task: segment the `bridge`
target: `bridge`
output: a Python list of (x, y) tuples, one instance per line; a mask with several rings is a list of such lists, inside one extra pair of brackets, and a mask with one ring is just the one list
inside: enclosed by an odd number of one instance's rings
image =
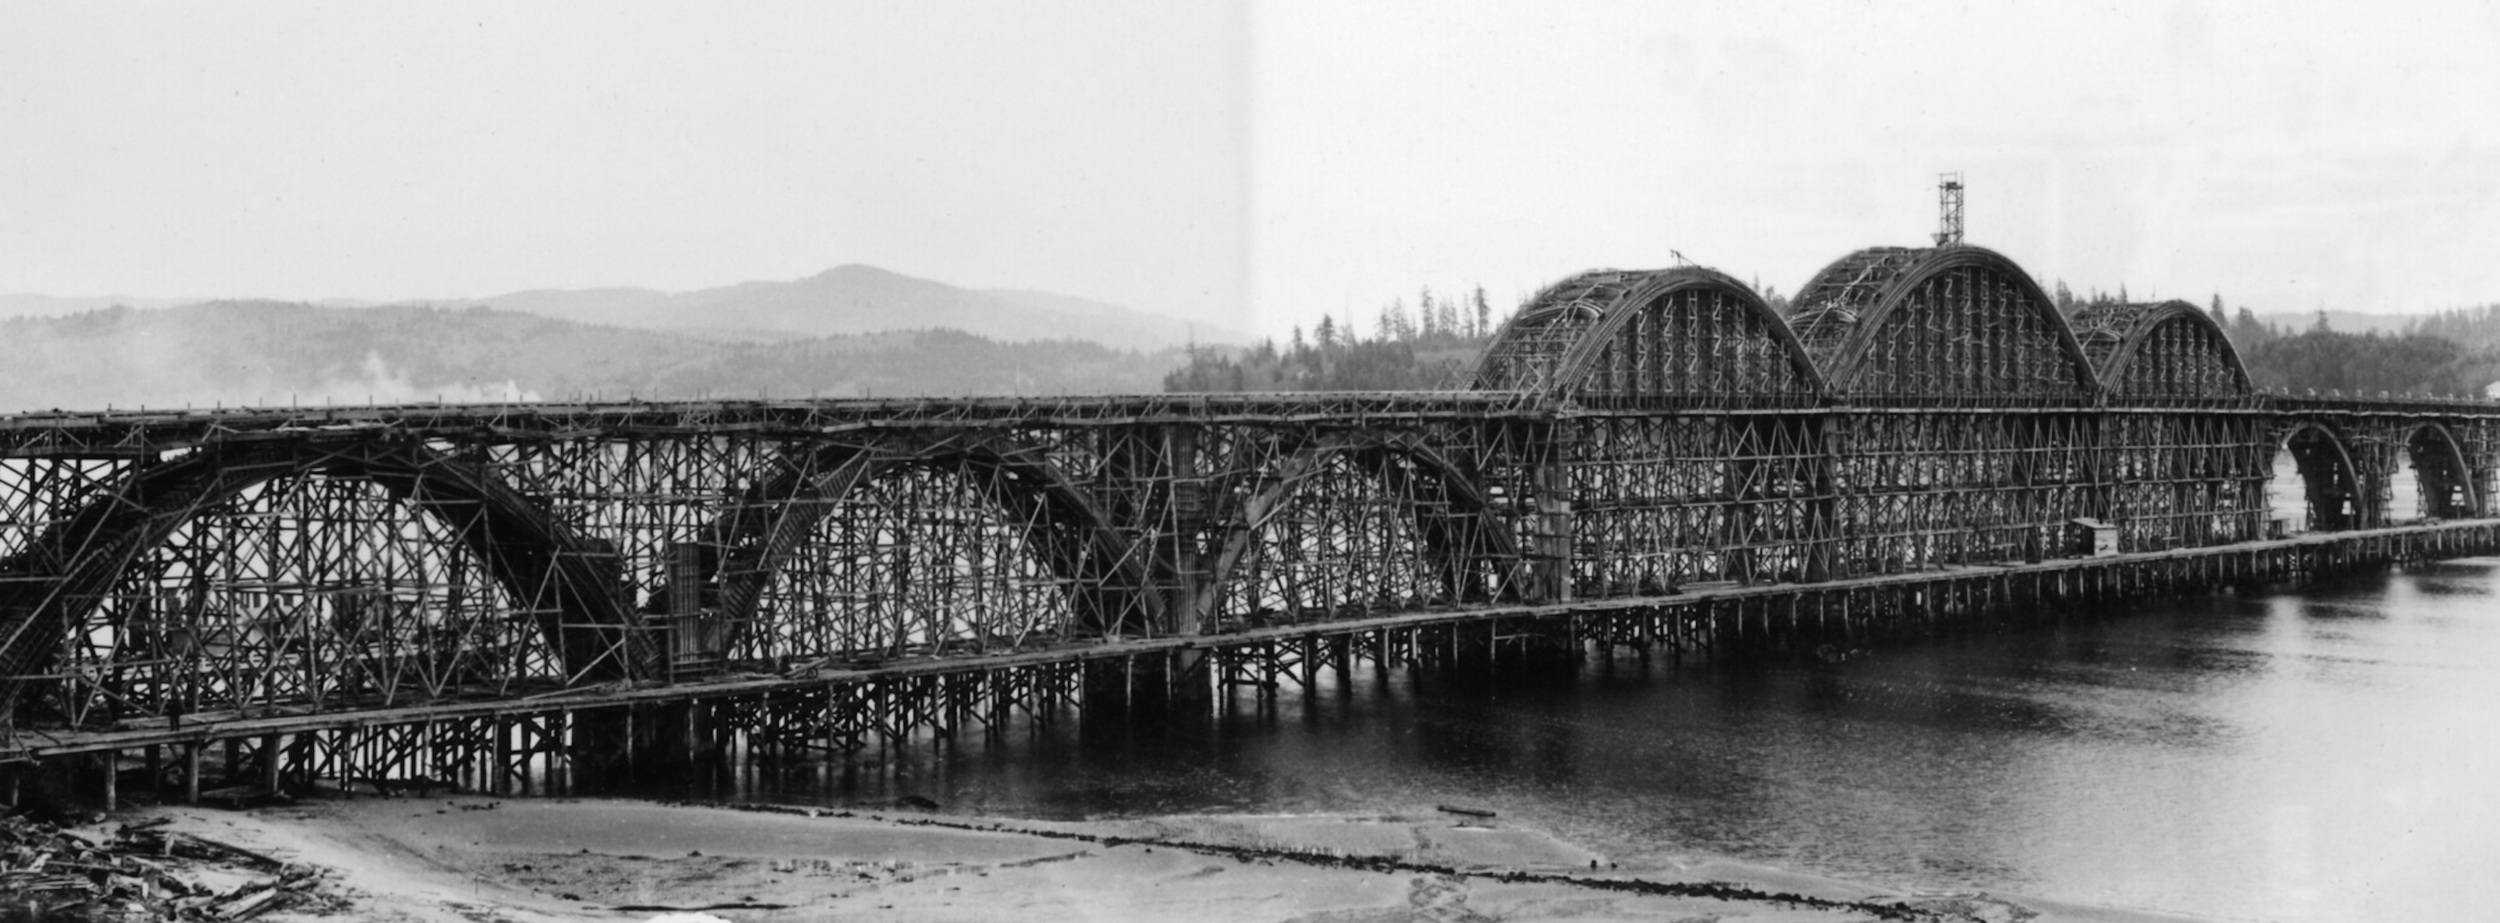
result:
[(2420, 397), (2261, 394), (2219, 328), (2185, 303), (2097, 305), (2068, 317), (2007, 257), (1960, 245), (1857, 251), (1817, 273), (1784, 315), (1729, 275), (1703, 268), (1587, 272), (1544, 289), (1503, 326), (1464, 392), (413, 406), (18, 414), (0, 420), (0, 776), (118, 796), (124, 774), (198, 799), (204, 781), (266, 789), (427, 777), (498, 791), (575, 791), (732, 751), (804, 773), (869, 747), (1000, 730), (1092, 702), (1181, 701), (1244, 685), (1263, 692), (1358, 663), (1416, 663), (1521, 645), (1851, 652), (1870, 632), (2124, 594), (2185, 592), (2395, 561), (2499, 551), (2500, 402)]

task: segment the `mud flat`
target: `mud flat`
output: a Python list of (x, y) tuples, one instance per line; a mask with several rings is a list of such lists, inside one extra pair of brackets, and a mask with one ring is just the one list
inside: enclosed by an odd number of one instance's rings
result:
[(1499, 819), (1434, 816), (1192, 816), (1071, 822), (759, 806), (731, 807), (565, 799), (501, 800), (448, 794), (435, 797), (325, 801), (245, 811), (166, 807), (127, 812), (113, 823), (169, 818), (169, 827), (323, 868), (326, 913), (286, 910), (261, 919), (546, 922), (716, 918), (740, 922), (839, 919), (982, 921), (1076, 920), (1291, 921), (1362, 923), (1413, 920), (1841, 921), (1878, 919), (2140, 921), (2185, 919), (1995, 895), (1910, 893), (1719, 861), (1697, 859), (1628, 867), (1538, 831), (1505, 826)]

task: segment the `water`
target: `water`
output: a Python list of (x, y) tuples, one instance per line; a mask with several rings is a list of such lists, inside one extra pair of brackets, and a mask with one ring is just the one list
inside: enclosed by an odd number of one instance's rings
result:
[(1627, 861), (1715, 855), (1902, 888), (1976, 888), (2118, 907), (2262, 920), (2466, 919), (2500, 906), (2490, 869), (2500, 844), (2500, 560), (2478, 558), (2287, 592), (2201, 598), (1899, 644), (1846, 664), (1680, 665), (1631, 657), (1503, 668), (1498, 674), (1357, 673), (1306, 698), (1290, 690), (1264, 714), (1245, 695), (1236, 712), (1189, 728), (1122, 731), (1104, 724), (949, 754), (914, 750), (895, 777), (865, 781), (835, 801), (926, 795), (953, 811), (1056, 817), (1208, 812), (1428, 813), (1440, 802), (1484, 807)]

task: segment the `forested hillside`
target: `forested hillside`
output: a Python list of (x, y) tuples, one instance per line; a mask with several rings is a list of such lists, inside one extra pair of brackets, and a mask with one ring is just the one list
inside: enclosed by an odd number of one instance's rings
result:
[[(2300, 393), (2465, 395), (2484, 397), (2500, 378), (2500, 306), (2439, 312), (2410, 324), (2400, 333), (2348, 332), (2333, 329), (2327, 313), (2322, 311), (2308, 327), (2295, 332), (2283, 326), (2260, 322), (2248, 309), (2239, 309), (2224, 326), (2259, 388)], [(2210, 310), (2220, 319), (2222, 301), (2216, 295)]]

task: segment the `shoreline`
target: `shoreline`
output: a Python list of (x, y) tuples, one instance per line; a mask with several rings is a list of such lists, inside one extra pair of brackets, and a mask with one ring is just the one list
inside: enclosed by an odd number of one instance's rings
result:
[(1409, 815), (1194, 815), (1066, 821), (759, 804), (702, 804), (599, 799), (503, 799), (450, 793), (428, 796), (315, 801), (241, 811), (176, 806), (136, 807), (101, 826), (162, 820), (166, 828), (242, 846), (322, 869), (321, 899), (270, 913), (265, 920), (372, 920), (399, 923), (581, 923), (667, 919), (772, 923), (842, 916), (931, 921), (1154, 920), (1379, 923), (1408, 920), (1715, 920), (1727, 917), (1770, 923), (1893, 919), (2129, 923), (2194, 919), (1987, 893), (1914, 893), (1702, 857), (1627, 866), (1544, 832), (1494, 818)]

